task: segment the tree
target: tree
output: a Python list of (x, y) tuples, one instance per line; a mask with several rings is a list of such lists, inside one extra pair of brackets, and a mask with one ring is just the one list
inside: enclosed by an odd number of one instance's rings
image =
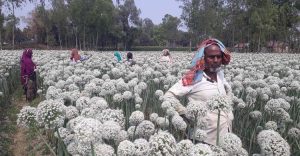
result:
[(167, 47), (175, 47), (176, 40), (178, 37), (178, 28), (181, 22), (179, 18), (173, 16), (168, 14), (166, 14), (162, 20), (163, 21), (161, 25), (160, 24), (161, 31), (163, 35), (163, 37), (167, 42)]
[(178, 0), (181, 1), (183, 5), (181, 7), (183, 11), (181, 17), (184, 21), (187, 27), (188, 27), (188, 31), (190, 35), (191, 41), (190, 39), (190, 44), (198, 42), (203, 39), (210, 37), (217, 37), (221, 38), (224, 26), (224, 17), (225, 19), (224, 10), (224, 1), (222, 0), (213, 0), (209, 1), (203, 0)]
[(250, 0), (248, 2), (249, 8), (250, 6), (249, 13), (249, 25), (251, 37), (250, 48), (255, 51), (260, 51), (262, 46), (266, 44), (266, 42), (267, 38), (271, 38), (267, 36), (270, 36), (275, 30), (275, 20), (277, 15), (277, 11), (275, 5), (270, 1), (272, 0), (258, 1), (254, 2)]
[(0, 7), (0, 50), (2, 50), (3, 39), (2, 41), (3, 38), (2, 37), (3, 30), (4, 18), (4, 13), (3, 15)]
[[(5, 24), (4, 28), (5, 32), (4, 36), (5, 35), (4, 39), (8, 41), (12, 41), (11, 42), (15, 39), (15, 34), (12, 32), (16, 30), (12, 29), (13, 26), (19, 23), (20, 19), (13, 16), (14, 15), (9, 15), (5, 17)], [(14, 45), (13, 43), (12, 45)], [(13, 46), (12, 48), (14, 48)]]
[(108, 33), (107, 32), (113, 31), (111, 26), (113, 25), (114, 20), (113, 20), (115, 15), (114, 12), (114, 8), (113, 4), (111, 0), (96, 0), (94, 6), (92, 10), (91, 15), (89, 18), (89, 23), (90, 33), (94, 39), (94, 43), (93, 44), (96, 49), (97, 49), (99, 38), (101, 39), (101, 44), (103, 48), (104, 42), (105, 42), (107, 38), (106, 37)]
[(141, 26), (142, 21), (139, 17), (140, 12), (141, 12), (135, 5), (134, 0), (125, 0), (124, 4), (119, 6), (119, 20), (121, 21), (123, 29), (124, 36), (123, 37), (123, 43), (125, 50), (130, 49), (132, 45), (131, 43), (134, 43), (132, 42), (137, 36), (137, 27)]
[(62, 35), (65, 34), (66, 36), (67, 26), (68, 25), (67, 20), (68, 14), (66, 4), (65, 6), (64, 0), (52, 0), (52, 9), (50, 13), (51, 17), (51, 21), (53, 21), (54, 26), (56, 34), (54, 34), (57, 43), (58, 42), (59, 44), (61, 49), (62, 49), (63, 39), (62, 40)]
[(47, 44), (48, 46), (49, 34), (50, 26), (48, 18), (45, 17), (48, 17), (49, 11), (43, 9), (45, 9), (42, 5), (38, 5), (30, 14), (30, 16), (27, 20), (27, 22), (33, 34), (37, 35), (36, 36), (35, 38), (37, 43)]
[(14, 50), (15, 40), (15, 30), (16, 24), (15, 9), (21, 6), (22, 3), (26, 2), (26, 0), (5, 0), (5, 3), (7, 7), (11, 12), (12, 25), (11, 24), (12, 28), (11, 27), (12, 31), (12, 47)]
[(141, 33), (138, 38), (140, 46), (141, 45), (147, 46), (154, 45), (153, 34), (154, 36), (154, 29), (155, 25), (153, 23), (151, 19), (147, 18), (145, 18), (142, 23), (141, 32)]

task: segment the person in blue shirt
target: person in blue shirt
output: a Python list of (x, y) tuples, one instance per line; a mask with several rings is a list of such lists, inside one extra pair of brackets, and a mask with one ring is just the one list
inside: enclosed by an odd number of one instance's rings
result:
[(121, 62), (122, 61), (122, 57), (120, 52), (119, 51), (115, 51), (114, 53), (115, 59), (116, 57), (117, 62)]

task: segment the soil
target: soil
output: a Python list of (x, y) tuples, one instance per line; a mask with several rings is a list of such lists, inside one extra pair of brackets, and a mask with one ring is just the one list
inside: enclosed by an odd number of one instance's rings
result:
[[(18, 127), (17, 125), (16, 129), (16, 133), (13, 136), (12, 140), (13, 140), (12, 144), (10, 148), (14, 156), (21, 156), (28, 155), (27, 150), (27, 148), (29, 144), (27, 139), (26, 138), (27, 130), (24, 128)], [(23, 106), (30, 104), (26, 101), (25, 96), (23, 96), (19, 99), (12, 99), (12, 105), (13, 105), (19, 110), (21, 110)]]

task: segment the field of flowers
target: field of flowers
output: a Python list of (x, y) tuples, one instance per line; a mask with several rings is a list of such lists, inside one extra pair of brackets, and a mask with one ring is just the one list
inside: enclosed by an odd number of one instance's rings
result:
[[(185, 52), (172, 52), (173, 64), (160, 62), (161, 52), (133, 52), (136, 65), (130, 66), (125, 63), (116, 63), (112, 52), (84, 52), (93, 57), (83, 62), (74, 64), (69, 62), (69, 51), (33, 51), (34, 60), (38, 65), (37, 72), (40, 80), (38, 93), (46, 98), (35, 107), (25, 106), (18, 115), (17, 125), (34, 130), (43, 130), (55, 135), (56, 141), (49, 141), (52, 146), (53, 151), (59, 155), (143, 156), (170, 156), (174, 155), (183, 156), (245, 156), (249, 155), (262, 156), (293, 156), (300, 155), (300, 54), (247, 54), (233, 53), (233, 59), (229, 65), (223, 67), (226, 79), (232, 87), (232, 96), (226, 97), (227, 101), (219, 101), (218, 105), (225, 105), (234, 112), (233, 133), (229, 133), (220, 137), (220, 141), (218, 146), (196, 143), (192, 140), (187, 139), (187, 135), (193, 134), (197, 140), (204, 140), (206, 135), (203, 129), (207, 123), (200, 118), (211, 108), (209, 103), (201, 107), (189, 102), (184, 97), (180, 101), (164, 98), (164, 94), (171, 86), (177, 82), (188, 69), (193, 54)], [(21, 51), (3, 51), (0, 68), (1, 76), (1, 82), (5, 81), (12, 74), (8, 72), (18, 73), (18, 67)], [(18, 77), (13, 76), (7, 86), (0, 86), (0, 99), (1, 105), (10, 93), (8, 88), (14, 88), (14, 81), (18, 81)], [(174, 108), (179, 102), (187, 107), (187, 117), (194, 123), (186, 123)], [(191, 132), (191, 127), (194, 127), (195, 131)]]

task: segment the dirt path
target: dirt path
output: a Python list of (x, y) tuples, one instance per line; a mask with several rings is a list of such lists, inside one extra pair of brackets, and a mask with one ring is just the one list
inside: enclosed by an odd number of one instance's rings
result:
[[(28, 155), (27, 150), (29, 143), (27, 139), (26, 140), (27, 134), (27, 130), (24, 128), (23, 128), (16, 126), (16, 132), (13, 136), (13, 142), (11, 146), (11, 150), (14, 156), (23, 156)], [(26, 100), (24, 96), (23, 96), (19, 99), (12, 99), (12, 105), (13, 105), (18, 109), (16, 110), (21, 110), (23, 106), (25, 106), (29, 104)]]

